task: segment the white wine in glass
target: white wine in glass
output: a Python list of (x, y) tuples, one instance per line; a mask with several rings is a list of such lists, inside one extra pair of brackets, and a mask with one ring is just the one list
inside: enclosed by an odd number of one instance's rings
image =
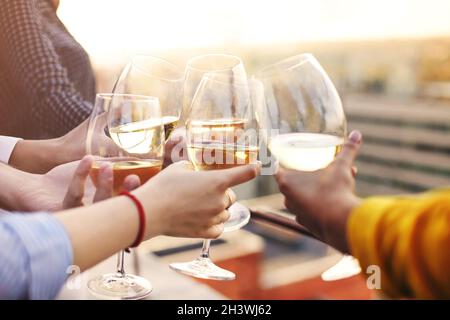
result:
[(271, 138), (268, 146), (271, 151), (276, 157), (282, 167), (295, 170), (304, 171), (315, 171), (326, 167), (332, 162), (340, 151), (344, 142), (342, 137), (327, 134), (309, 133), (290, 133), (286, 134), (281, 134)]
[[(122, 190), (123, 184), (127, 176), (133, 174), (138, 176), (142, 184), (160, 172), (162, 167), (165, 136), (161, 113), (158, 98), (145, 96), (126, 94), (98, 94), (93, 112), (90, 118), (86, 144), (88, 154), (93, 155), (95, 160), (90, 173), (91, 180), (97, 187), (99, 171), (103, 163), (108, 163), (112, 166), (113, 174), (113, 196), (117, 196)], [(116, 273), (104, 274), (88, 281), (88, 289), (97, 297), (109, 299), (143, 299), (151, 293), (152, 287), (149, 281), (136, 275), (126, 273), (124, 267), (124, 251), (118, 254), (117, 269)]]
[[(183, 88), (182, 103), (183, 107), (180, 119), (180, 125), (188, 126), (192, 129), (188, 135), (187, 140), (191, 139), (206, 141), (210, 138), (216, 141), (219, 134), (222, 138), (232, 135), (238, 135), (240, 131), (253, 125), (249, 120), (254, 120), (254, 115), (247, 112), (253, 112), (250, 104), (245, 106), (245, 110), (232, 110), (233, 105), (244, 109), (244, 103), (249, 97), (249, 89), (247, 81), (247, 74), (242, 60), (236, 56), (225, 54), (207, 54), (194, 57), (188, 61), (185, 70)], [(196, 110), (192, 110), (193, 105), (193, 100), (196, 95), (201, 83), (205, 77), (212, 79), (219, 80), (226, 84), (228, 88), (218, 82), (209, 82), (208, 89), (211, 93), (213, 85), (216, 92), (210, 97), (215, 97), (214, 101), (211, 100), (216, 106), (228, 101), (228, 105), (220, 105), (219, 110), (230, 109), (224, 113), (217, 111), (214, 115), (214, 106), (208, 107), (209, 105), (196, 102)], [(229, 221), (225, 225), (225, 231), (233, 231), (238, 229), (247, 224), (250, 218), (250, 211), (237, 203), (230, 212), (231, 216)], [(194, 129), (203, 125), (196, 120), (205, 120), (209, 123), (203, 128)], [(220, 95), (216, 90), (232, 90), (230, 91), (225, 91)], [(200, 135), (201, 129), (206, 134), (204, 136)], [(188, 148), (191, 143), (187, 142)], [(203, 100), (208, 97), (204, 95)], [(233, 93), (238, 95), (233, 97)], [(240, 102), (236, 101), (239, 97)]]
[[(193, 142), (188, 144), (188, 156), (196, 170), (215, 170), (226, 169), (241, 165), (255, 163), (257, 160), (259, 147), (254, 145), (239, 144), (237, 131), (243, 131), (246, 127), (247, 120), (243, 119), (214, 119), (212, 120), (193, 120), (189, 122), (187, 130), (194, 137)], [(201, 139), (196, 143), (196, 137), (203, 136), (207, 138)]]
[[(281, 61), (263, 69), (253, 79), (252, 86), (257, 103), (256, 107), (259, 124), (262, 129), (267, 130), (266, 139), (266, 144), (281, 166), (290, 169), (304, 171), (314, 171), (327, 167), (335, 158), (341, 149), (346, 137), (346, 120), (341, 101), (337, 91), (328, 75), (313, 55), (309, 54), (302, 54)], [(357, 260), (351, 257), (344, 256), (338, 268), (327, 270), (322, 277), (326, 280), (335, 280), (344, 278), (360, 273), (360, 268)]]

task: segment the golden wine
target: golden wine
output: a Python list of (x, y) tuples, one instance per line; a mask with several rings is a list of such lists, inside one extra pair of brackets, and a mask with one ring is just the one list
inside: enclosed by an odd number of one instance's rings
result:
[(110, 136), (118, 146), (129, 153), (136, 154), (144, 154), (148, 153), (156, 146), (161, 146), (162, 144), (161, 137), (162, 139), (162, 126), (161, 119), (155, 118), (141, 121), (133, 122), (115, 127), (109, 129)]
[(163, 126), (164, 124), (165, 137), (166, 141), (168, 140), (170, 136), (173, 131), (177, 126), (179, 121), (179, 117), (173, 116), (165, 116), (162, 118)]
[(254, 163), (257, 161), (258, 152), (259, 148), (256, 146), (248, 146), (236, 144), (225, 144), (214, 141), (208, 142), (207, 140), (202, 142), (188, 146), (188, 153), (190, 161), (192, 162), (196, 170), (215, 170), (226, 169), (242, 165)]
[(188, 122), (187, 131), (189, 139), (188, 148), (188, 155), (190, 160), (197, 170), (212, 170), (225, 169), (237, 166), (257, 162), (258, 150), (258, 146), (253, 146), (246, 140), (245, 131), (244, 131), (247, 120), (235, 118), (220, 118), (209, 120), (193, 120)]
[(112, 164), (113, 172), (113, 191), (115, 195), (119, 193), (122, 189), (123, 183), (126, 177), (133, 174), (139, 176), (141, 184), (143, 184), (151, 178), (160, 172), (162, 167), (162, 160), (121, 160), (116, 160), (107, 161), (109, 160), (95, 162), (90, 172), (90, 176), (93, 182), (96, 187), (99, 185), (97, 180), (99, 172), (100, 167), (102, 162), (109, 162)]
[(269, 146), (270, 151), (274, 154), (282, 167), (302, 171), (313, 171), (321, 169), (329, 165), (335, 158), (341, 149), (344, 142), (344, 138), (326, 134), (304, 133), (291, 133), (289, 134), (282, 134), (271, 139)]
[(221, 119), (205, 120), (194, 120), (189, 122), (187, 126), (188, 134), (191, 140), (199, 141), (203, 140), (210, 141), (219, 141), (225, 143), (236, 143), (244, 133), (245, 126), (248, 121), (244, 119), (226, 118)]

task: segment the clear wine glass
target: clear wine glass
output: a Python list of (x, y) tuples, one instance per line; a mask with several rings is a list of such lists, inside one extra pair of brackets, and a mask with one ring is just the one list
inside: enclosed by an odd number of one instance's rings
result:
[[(257, 162), (259, 146), (253, 109), (247, 80), (216, 73), (205, 74), (193, 99), (187, 121), (187, 143), (189, 159), (197, 171), (208, 170), (220, 170)], [(201, 254), (196, 260), (184, 263), (173, 263), (169, 267), (181, 273), (200, 278), (218, 280), (234, 280), (236, 276), (231, 272), (218, 267), (213, 263), (209, 257), (210, 240), (205, 240), (203, 246)], [(228, 210), (235, 213), (238, 219), (227, 222), (229, 226), (226, 231), (236, 230), (246, 224), (250, 216), (250, 210), (236, 202)]]
[[(212, 78), (225, 82), (234, 83), (239, 83), (245, 86), (245, 90), (248, 90), (247, 75), (243, 62), (239, 57), (225, 54), (207, 54), (194, 57), (189, 60), (186, 66), (184, 79), (182, 103), (183, 108), (180, 122), (185, 125), (187, 120), (191, 117), (191, 110), (193, 103), (193, 99), (196, 93), (200, 83), (206, 74), (210, 80)], [(247, 224), (250, 218), (250, 213), (248, 209), (238, 204), (229, 208), (230, 215), (230, 219), (225, 225), (225, 232), (236, 230)]]
[[(290, 169), (304, 171), (314, 171), (328, 166), (334, 159), (341, 149), (346, 137), (347, 126), (341, 100), (335, 87), (323, 68), (312, 54), (302, 54), (281, 61), (265, 68), (256, 74), (252, 81), (252, 88), (257, 96), (263, 96), (262, 103), (255, 103), (260, 127), (267, 129), (265, 136), (266, 142), (271, 152), (281, 166)], [(360, 273), (360, 268), (356, 259), (345, 255), (337, 268), (326, 271), (322, 276), (324, 280), (335, 280), (344, 278)]]
[[(113, 170), (113, 196), (118, 195), (122, 190), (123, 182), (127, 176), (133, 174), (138, 176), (142, 184), (161, 171), (165, 137), (158, 98), (140, 95), (122, 94), (98, 94), (96, 100), (93, 112), (90, 118), (86, 144), (87, 153), (93, 155), (95, 160), (89, 175), (96, 186), (99, 172), (103, 163), (111, 163)], [(118, 254), (117, 269), (115, 273), (105, 274), (88, 281), (88, 287), (95, 296), (107, 299), (142, 299), (152, 292), (152, 287), (149, 281), (141, 277), (126, 273), (124, 267), (124, 250)]]
[(184, 78), (184, 73), (174, 64), (164, 59), (149, 55), (135, 55), (122, 71), (114, 87), (112, 93), (121, 94), (133, 94), (157, 97), (159, 100), (162, 114), (166, 140), (168, 140), (174, 130), (178, 125), (182, 107), (182, 97)]

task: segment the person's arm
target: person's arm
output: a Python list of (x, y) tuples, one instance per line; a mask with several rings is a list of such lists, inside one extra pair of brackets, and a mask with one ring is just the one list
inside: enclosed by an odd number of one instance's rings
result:
[(2, 189), (0, 193), (0, 208), (12, 211), (12, 210), (16, 210), (20, 211), (24, 208), (21, 199), (23, 187), (32, 185), (35, 178), (33, 175), (15, 169), (3, 163), (0, 163), (0, 180), (2, 183)]
[(4, 163), (8, 164), (10, 160), (11, 156), (12, 153), (18, 143), (22, 140), (21, 138), (6, 136), (1, 136), (0, 134), (0, 163)]
[(72, 262), (72, 249), (70, 241), (64, 228), (57, 219), (48, 214), (42, 213), (37, 213), (32, 215), (14, 214), (3, 214), (0, 218), (0, 242), (2, 246), (0, 253), (0, 299), (51, 299), (58, 293), (67, 276), (67, 268)]
[[(15, 213), (0, 216), (0, 241), (5, 249), (0, 252), (0, 298), (15, 298), (48, 299), (54, 297), (62, 285), (67, 275), (67, 269), (73, 260), (72, 244), (64, 227), (57, 219), (46, 213), (23, 214)], [(93, 161), (91, 157), (85, 157), (76, 167), (72, 179), (69, 184), (67, 193), (63, 201), (66, 207), (77, 207), (82, 205), (82, 201), (85, 190), (85, 182)], [(98, 179), (98, 186), (93, 201), (100, 201), (110, 198), (112, 193), (112, 167), (106, 164), (100, 168)], [(123, 188), (130, 191), (139, 186), (140, 182), (138, 176), (130, 175), (125, 179)], [(24, 174), (23, 183), (29, 183), (29, 174)], [(77, 231), (75, 238), (83, 237), (83, 231)], [(69, 222), (66, 230), (73, 230)]]
[(391, 297), (404, 297), (428, 299), (450, 299), (450, 189), (414, 196), (396, 197), (375, 197), (364, 200), (362, 204), (353, 209), (348, 222), (347, 235), (350, 251), (359, 261), (363, 271), (372, 265), (380, 267), (381, 273), (381, 289)]
[(28, 112), (39, 125), (42, 133), (48, 136), (55, 137), (61, 136), (76, 126), (88, 117), (92, 107), (89, 102), (85, 101), (70, 80), (66, 70), (61, 63), (60, 59), (51, 42), (44, 34), (44, 30), (37, 12), (37, 1), (23, 0), (3, 1), (0, 13), (0, 42), (5, 63), (13, 72), (14, 76), (11, 80), (12, 84), (20, 91), (20, 99), (25, 100), (30, 110), (20, 110), (16, 112)]
[[(45, 173), (57, 166), (80, 159), (85, 155), (86, 151), (85, 146), (88, 127), (88, 120), (85, 121), (65, 135), (59, 138), (43, 140), (18, 140), (12, 148), (8, 148), (5, 152), (9, 150), (9, 155), (7, 161), (8, 164), (20, 170), (32, 173)], [(5, 144), (12, 140), (6, 140), (9, 138), (0, 136), (0, 153), (3, 147), (9, 147)], [(2, 143), (4, 138), (5, 146)]]
[[(147, 214), (146, 239), (161, 235), (180, 237), (203, 238), (216, 238), (223, 232), (223, 223), (229, 219), (229, 214), (226, 210), (236, 199), (235, 195), (229, 188), (253, 179), (258, 173), (260, 165), (247, 165), (225, 170), (202, 172), (194, 172), (190, 164), (179, 162), (172, 165), (151, 179), (144, 185), (132, 192), (142, 203)], [(55, 215), (66, 228), (71, 239), (74, 256), (74, 263), (83, 270), (90, 267), (133, 243), (138, 229), (138, 219), (135, 205), (131, 200), (125, 197), (116, 197), (110, 200), (101, 202), (91, 206), (73, 209)]]
[[(86, 207), (82, 207), (57, 213), (53, 216), (65, 231), (61, 234), (61, 230), (52, 219), (56, 232), (50, 229), (40, 230), (46, 226), (52, 218), (47, 215), (38, 223), (33, 226), (26, 221), (34, 216), (14, 215), (13, 219), (20, 219), (20, 222), (7, 222), (10, 232), (0, 232), (0, 237), (6, 237), (2, 243), (9, 243), (9, 249), (0, 253), (0, 288), (9, 289), (12, 285), (9, 278), (15, 269), (21, 272), (15, 275), (22, 278), (13, 281), (18, 284), (14, 291), (6, 292), (0, 291), (0, 297), (17, 298), (23, 297), (34, 298), (52, 298), (58, 291), (66, 276), (65, 272), (70, 263), (84, 270), (107, 258), (116, 252), (131, 245), (135, 240), (139, 225), (137, 210), (134, 203), (126, 197), (120, 196)], [(164, 234), (172, 236), (203, 238), (216, 238), (223, 232), (223, 223), (229, 219), (229, 214), (226, 210), (235, 200), (235, 196), (228, 188), (247, 181), (255, 177), (259, 170), (259, 165), (250, 165), (219, 171), (195, 172), (183, 161), (169, 167), (151, 179), (144, 185), (132, 192), (143, 204), (146, 217), (145, 239)], [(34, 229), (22, 231), (25, 236), (29, 235), (39, 249), (28, 248), (20, 236), (20, 225)], [(34, 276), (32, 268), (36, 264), (43, 265), (54, 264), (54, 268), (47, 268), (51, 271), (41, 277), (37, 277), (44, 271), (38, 268)], [(112, 167), (104, 171), (102, 180), (112, 188)], [(40, 240), (49, 242), (48, 247), (62, 245), (50, 254)], [(15, 251), (20, 247), (27, 247), (21, 251)], [(45, 231), (45, 236), (35, 236)], [(5, 222), (0, 219), (0, 226)], [(62, 251), (61, 258), (58, 251)]]
[(77, 158), (70, 159), (70, 153), (67, 153), (66, 146), (62, 140), (63, 139), (50, 139), (48, 140), (22, 140), (18, 141), (13, 150), (9, 159), (8, 164), (20, 170), (35, 173), (44, 173), (61, 164), (72, 161), (77, 160)]
[(276, 177), (281, 193), (285, 196), (285, 205), (287, 209), (296, 215), (296, 220), (312, 232), (315, 236), (345, 253), (349, 251), (347, 240), (345, 236), (348, 217), (352, 209), (359, 205), (361, 201), (354, 193), (355, 183), (354, 179), (355, 171), (353, 164), (361, 145), (362, 138), (359, 132), (353, 131), (337, 157), (327, 168), (313, 172), (304, 172), (279, 168)]
[(335, 161), (325, 169), (314, 172), (299, 172), (281, 169), (277, 176), (281, 192), (285, 195), (285, 203), (287, 208), (297, 215), (297, 221), (306, 227), (321, 239), (343, 252), (352, 254), (359, 260), (364, 274), (368, 266), (378, 266), (381, 271), (381, 289), (392, 297), (433, 298), (450, 298), (450, 250), (450, 190), (435, 191), (421, 195), (394, 197), (376, 197), (363, 200), (354, 195), (354, 179), (351, 172), (353, 163), (361, 144), (361, 135), (357, 132), (353, 132)]
[[(34, 212), (35, 211), (56, 211), (79, 206), (83, 204), (83, 198), (90, 199), (94, 196), (95, 189), (90, 182), (86, 189), (86, 185), (87, 180), (93, 161), (92, 157), (86, 156), (80, 161), (65, 164), (57, 167), (43, 175), (33, 174), (27, 173), (4, 164), (0, 162), (0, 181), (2, 181), (2, 192), (0, 192), (0, 208), (12, 211)], [(97, 189), (97, 192), (102, 192), (102, 190)]]

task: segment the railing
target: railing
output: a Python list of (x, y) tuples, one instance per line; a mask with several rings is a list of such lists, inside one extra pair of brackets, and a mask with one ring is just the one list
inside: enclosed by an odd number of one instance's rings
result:
[(358, 129), (363, 133), (364, 144), (357, 162), (358, 169), (357, 184), (357, 193), (361, 195), (413, 193), (427, 190), (435, 187), (450, 186), (450, 103), (435, 101), (403, 101), (371, 96), (349, 96), (344, 100), (345, 110), (349, 124), (349, 129)]

